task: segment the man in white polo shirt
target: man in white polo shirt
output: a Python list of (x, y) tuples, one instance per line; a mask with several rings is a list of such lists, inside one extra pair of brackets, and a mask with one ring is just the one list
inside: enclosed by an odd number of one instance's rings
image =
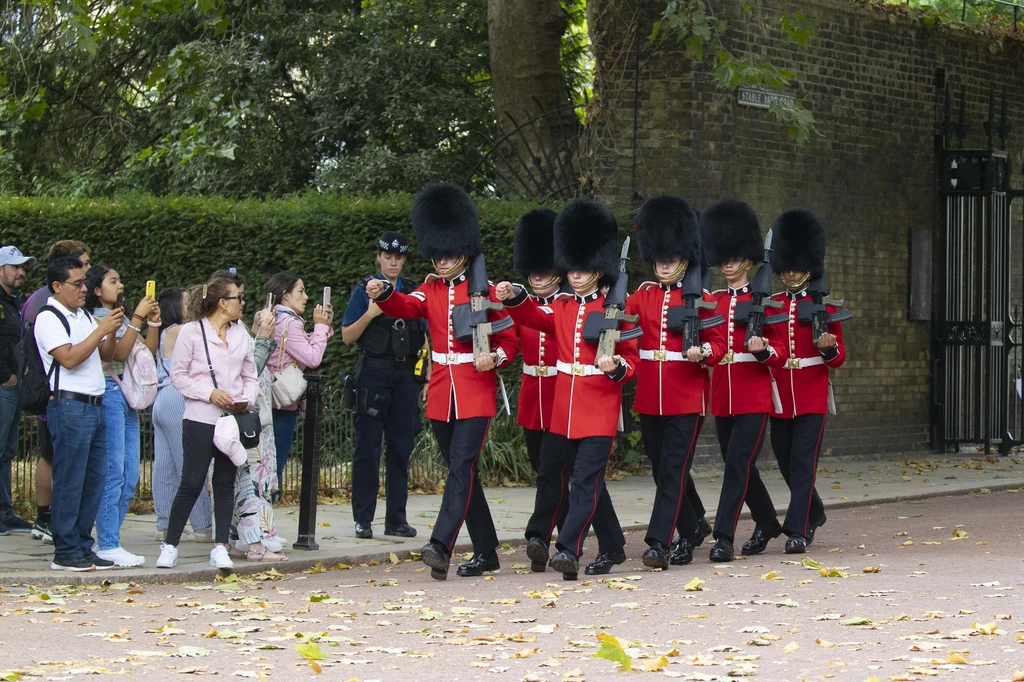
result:
[(54, 259), (48, 266), (47, 281), (52, 295), (36, 317), (34, 331), (39, 354), (50, 381), (51, 399), (47, 407), (47, 417), (53, 445), (53, 500), (51, 506), (51, 526), (55, 552), (51, 568), (56, 570), (87, 571), (113, 567), (113, 562), (101, 559), (94, 553), (91, 532), (101, 500), (106, 476), (106, 441), (102, 402), (105, 384), (99, 347), (104, 337), (117, 331), (123, 322), (123, 310), (117, 309), (98, 322), (82, 308), (85, 302), (85, 268), (77, 258), (69, 256)]

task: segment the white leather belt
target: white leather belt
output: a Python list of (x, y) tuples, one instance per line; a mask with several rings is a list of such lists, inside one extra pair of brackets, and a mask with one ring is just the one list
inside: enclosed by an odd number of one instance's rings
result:
[(720, 364), (727, 364), (751, 362), (757, 362), (757, 358), (751, 353), (734, 353), (731, 351), (726, 353), (726, 354), (720, 362)]
[(822, 357), (818, 356), (819, 357), (801, 358), (789, 358), (786, 363), (785, 368), (788, 369), (801, 369), (813, 366), (823, 365), (824, 361)]
[(528, 365), (524, 364), (522, 370), (523, 374), (526, 375), (536, 377), (544, 377), (553, 376), (556, 370), (554, 367), (543, 365)]
[(441, 353), (433, 350), (431, 353), (432, 360), (442, 365), (457, 365), (473, 363), (473, 353)]
[(590, 376), (604, 373), (599, 369), (591, 364), (573, 363), (568, 363), (561, 361), (557, 361), (557, 371), (576, 376)]
[(689, 361), (683, 353), (679, 351), (659, 351), (641, 349), (639, 352), (640, 359), (660, 362), (673, 361)]

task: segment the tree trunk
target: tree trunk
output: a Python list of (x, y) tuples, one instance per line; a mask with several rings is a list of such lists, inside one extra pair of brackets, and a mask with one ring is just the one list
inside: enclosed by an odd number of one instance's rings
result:
[(502, 191), (540, 200), (558, 195), (575, 195), (578, 176), (575, 163), (579, 125), (566, 89), (560, 61), (561, 40), (567, 28), (568, 20), (558, 0), (488, 0), (488, 29), (492, 83), (499, 128), (503, 134), (519, 129), (492, 151), (495, 175)]

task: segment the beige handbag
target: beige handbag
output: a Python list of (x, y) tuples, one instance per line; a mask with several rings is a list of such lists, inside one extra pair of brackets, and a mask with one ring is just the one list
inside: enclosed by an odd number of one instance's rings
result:
[(286, 356), (288, 325), (285, 330), (282, 336), (278, 367), (272, 378), (272, 404), (275, 409), (279, 409), (289, 407), (298, 403), (306, 391), (307, 384), (302, 371), (294, 362), (282, 369)]

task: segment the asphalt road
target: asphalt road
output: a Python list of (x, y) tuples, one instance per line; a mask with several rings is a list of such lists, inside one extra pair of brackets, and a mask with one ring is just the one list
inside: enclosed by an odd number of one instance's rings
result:
[[(603, 647), (642, 675), (694, 680), (760, 679), (765, 680), (1024, 680), (1024, 542), (1021, 521), (1024, 492), (998, 492), (833, 511), (808, 555), (829, 573), (795, 564), (776, 539), (764, 555), (717, 566), (708, 562), (706, 545), (692, 565), (654, 573), (641, 565), (642, 533), (628, 534), (630, 560), (607, 577), (568, 583), (557, 573), (530, 574), (523, 547), (502, 552), (502, 571), (482, 578), (432, 580), (419, 562), (356, 567), (290, 576), (196, 585), (111, 585), (105, 588), (28, 588), (7, 586), (0, 594), (0, 681), (13, 672), (71, 681), (86, 673), (128, 673), (156, 680), (195, 675), (283, 680), (546, 680), (550, 682), (620, 679), (619, 663), (594, 656)], [(750, 533), (750, 522), (741, 522), (740, 536)]]

